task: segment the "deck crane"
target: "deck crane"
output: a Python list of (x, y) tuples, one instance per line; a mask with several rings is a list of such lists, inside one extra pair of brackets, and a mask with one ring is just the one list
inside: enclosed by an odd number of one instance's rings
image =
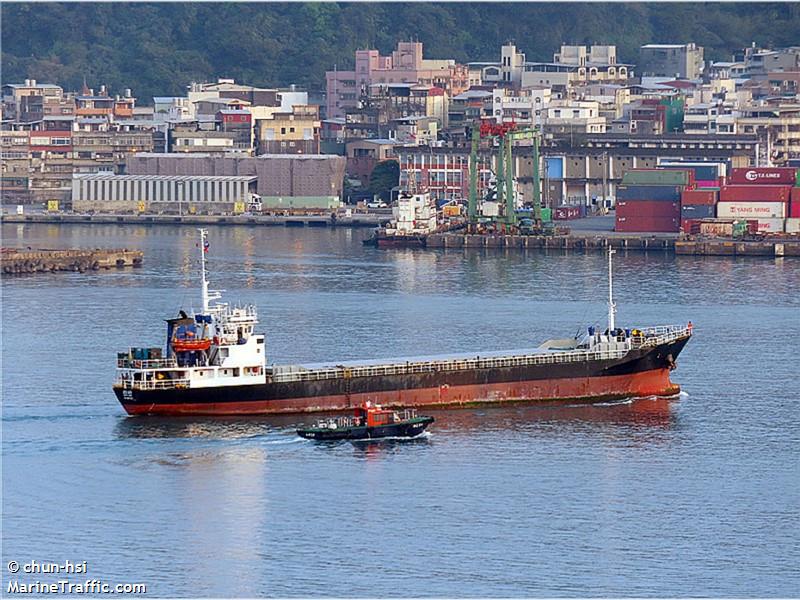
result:
[(497, 203), (504, 206), (504, 214), (500, 220), (507, 228), (515, 227), (517, 223), (513, 189), (514, 169), (512, 150), (513, 142), (521, 140), (532, 140), (533, 158), (533, 193), (534, 225), (537, 230), (542, 228), (541, 209), (541, 196), (539, 170), (539, 147), (541, 134), (538, 128), (516, 129), (516, 123), (498, 124), (487, 121), (481, 121), (480, 126), (472, 129), (470, 164), (470, 184), (468, 204), (468, 218), (471, 227), (478, 222), (478, 193), (477, 189), (478, 171), (478, 150), (481, 137), (499, 140), (496, 181)]

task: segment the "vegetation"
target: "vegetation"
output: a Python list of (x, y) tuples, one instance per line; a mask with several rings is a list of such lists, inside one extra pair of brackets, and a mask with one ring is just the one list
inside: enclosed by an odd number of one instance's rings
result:
[(143, 103), (150, 103), (153, 95), (181, 95), (190, 81), (203, 81), (222, 76), (257, 85), (282, 86), (294, 83), (322, 90), (325, 70), (352, 68), (354, 49), (372, 47), (388, 54), (399, 40), (417, 39), (425, 44), (425, 57), (477, 61), (499, 60), (499, 45), (513, 38), (529, 60), (550, 60), (560, 43), (616, 43), (621, 61), (636, 63), (639, 45), (650, 42), (695, 42), (706, 47), (706, 58), (725, 61), (734, 50), (752, 44), (784, 46), (796, 44), (800, 23), (800, 3), (445, 3), (423, 2), (391, 3), (41, 3), (2, 3), (3, 82), (33, 78), (77, 90), (85, 78), (93, 88), (105, 83), (114, 93), (130, 86)]

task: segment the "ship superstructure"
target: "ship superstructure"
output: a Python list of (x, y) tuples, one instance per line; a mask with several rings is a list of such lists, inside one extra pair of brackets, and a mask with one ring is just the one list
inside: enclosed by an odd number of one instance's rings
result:
[(674, 395), (680, 390), (669, 378), (678, 356), (692, 334), (692, 325), (624, 329), (616, 326), (616, 307), (613, 297), (612, 255), (609, 251), (608, 323), (605, 331), (590, 326), (581, 338), (551, 339), (535, 348), (511, 351), (299, 365), (266, 365), (264, 336), (253, 331), (258, 321), (254, 306), (232, 307), (220, 301), (220, 291), (209, 291), (205, 267), (206, 232), (201, 229), (202, 311), (190, 317), (184, 313), (178, 318), (167, 320), (166, 354), (162, 357), (159, 349), (134, 348), (118, 356), (118, 376), (114, 386), (117, 397), (129, 414), (255, 414), (349, 410), (370, 402), (393, 408), (419, 406), (452, 406), (510, 401), (598, 400), (657, 395)]

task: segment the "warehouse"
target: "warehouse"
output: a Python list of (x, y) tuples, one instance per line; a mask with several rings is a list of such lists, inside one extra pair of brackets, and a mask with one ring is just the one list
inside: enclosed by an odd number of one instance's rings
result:
[(72, 186), (73, 210), (80, 212), (92, 211), (103, 212), (133, 212), (193, 214), (218, 214), (244, 211), (256, 186), (257, 176), (204, 176), (116, 175), (109, 173), (73, 174)]
[(256, 157), (237, 157), (206, 154), (181, 155), (177, 154), (139, 153), (129, 156), (126, 173), (134, 175), (161, 176), (257, 176), (256, 192), (264, 198), (284, 198), (325, 197), (335, 199), (341, 198), (346, 161), (345, 157), (333, 155), (264, 155)]

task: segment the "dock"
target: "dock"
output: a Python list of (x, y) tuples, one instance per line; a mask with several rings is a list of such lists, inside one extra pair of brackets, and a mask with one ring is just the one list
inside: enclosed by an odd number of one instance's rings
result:
[(49, 224), (109, 224), (132, 225), (228, 225), (239, 226), (244, 225), (298, 227), (363, 227), (374, 228), (386, 222), (391, 218), (391, 214), (373, 213), (354, 213), (349, 216), (336, 214), (335, 218), (328, 214), (283, 214), (261, 215), (244, 214), (238, 215), (181, 215), (113, 214), (40, 213), (35, 214), (7, 214), (0, 216), (0, 223), (15, 224), (40, 223)]
[(776, 257), (800, 257), (800, 239), (786, 240), (741, 241), (721, 239), (683, 239), (677, 234), (620, 234), (612, 232), (584, 232), (560, 236), (489, 235), (454, 233), (433, 234), (427, 237), (427, 247), (448, 249), (477, 248), (516, 250), (550, 250), (590, 252), (603, 251), (609, 247), (619, 250), (649, 252), (673, 252), (678, 255)]
[(140, 267), (143, 262), (143, 251), (125, 249), (51, 250), (46, 249), (30, 250), (3, 248), (0, 254), (0, 271), (5, 275), (14, 275), (59, 272), (81, 272), (103, 270), (131, 267)]

